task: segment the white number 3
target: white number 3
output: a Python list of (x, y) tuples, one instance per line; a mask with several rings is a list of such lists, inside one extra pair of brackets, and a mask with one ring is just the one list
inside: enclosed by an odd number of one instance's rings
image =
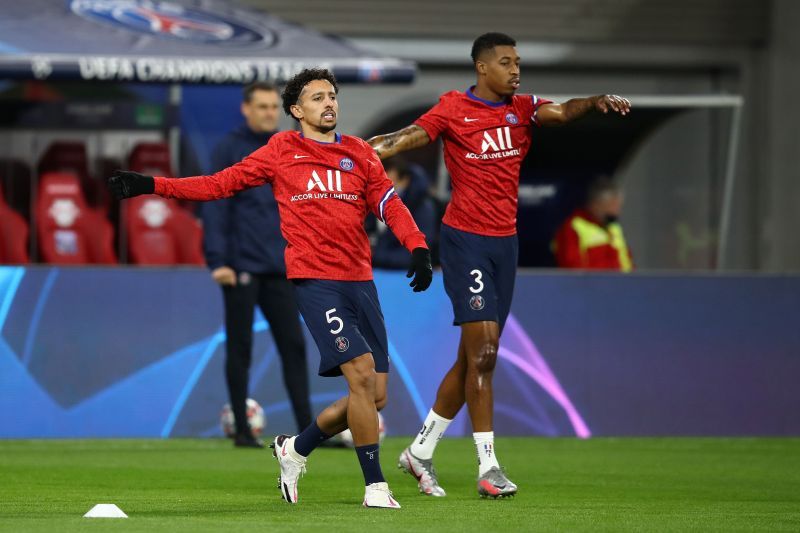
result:
[(477, 285), (475, 288), (469, 286), (469, 289), (471, 292), (476, 294), (481, 292), (484, 288), (484, 283), (481, 281), (482, 275), (481, 271), (477, 269), (470, 271), (471, 275), (475, 276), (475, 280), (474, 280)]
[(334, 307), (326, 312), (326, 319), (329, 324), (336, 322), (338, 323), (338, 327), (335, 329), (331, 329), (330, 332), (332, 334), (337, 334), (341, 332), (343, 328), (344, 324), (342, 319), (331, 314), (337, 311)]

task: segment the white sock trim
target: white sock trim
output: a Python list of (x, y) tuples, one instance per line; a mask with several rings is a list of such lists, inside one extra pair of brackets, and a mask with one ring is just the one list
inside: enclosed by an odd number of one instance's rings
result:
[(494, 449), (494, 431), (490, 432), (474, 432), (473, 436), (475, 444), (478, 461), (479, 471), (479, 477), (489, 470), (493, 467), (499, 468), (499, 464)]

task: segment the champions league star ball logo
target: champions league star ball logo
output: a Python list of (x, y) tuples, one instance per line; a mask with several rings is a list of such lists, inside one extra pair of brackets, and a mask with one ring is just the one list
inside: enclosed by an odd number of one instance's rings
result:
[(336, 349), (340, 352), (345, 352), (349, 347), (349, 340), (343, 336), (339, 336), (334, 341)]
[(516, 115), (513, 113), (510, 113), (506, 114), (505, 119), (509, 124), (515, 125), (518, 123), (518, 119)]
[(346, 157), (342, 159), (341, 159), (339, 164), (341, 169), (345, 171), (351, 171), (354, 167), (354, 162), (350, 159)]
[(480, 295), (473, 295), (469, 301), (470, 308), (476, 311), (482, 310), (485, 306), (485, 302), (484, 298)]
[(222, 45), (243, 46), (256, 44), (270, 46), (275, 43), (276, 37), (271, 30), (256, 27), (248, 21), (237, 16), (214, 12), (200, 7), (190, 7), (174, 2), (150, 0), (72, 0), (70, 6), (72, 12), (88, 20), (132, 31), (170, 39)]

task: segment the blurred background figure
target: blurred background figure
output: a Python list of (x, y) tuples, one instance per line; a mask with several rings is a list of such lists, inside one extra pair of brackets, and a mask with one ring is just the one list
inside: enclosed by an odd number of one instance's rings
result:
[(625, 240), (619, 220), (624, 200), (624, 194), (621, 188), (610, 178), (603, 176), (594, 180), (587, 189), (584, 205), (575, 210), (565, 222), (559, 227), (553, 244), (557, 265), (562, 268), (613, 270), (629, 273), (633, 268), (632, 256)]
[[(425, 235), (429, 246), (436, 247), (432, 244), (437, 240), (437, 213), (435, 204), (429, 192), (429, 180), (422, 168), (414, 164), (410, 164), (400, 157), (393, 157), (383, 162), (387, 175), (394, 184), (395, 190), (409, 210), (419, 228)], [(409, 266), (408, 252), (382, 222), (377, 221), (374, 217), (369, 217), (369, 229), (373, 239), (373, 265), (377, 268), (406, 270)]]
[[(293, 288), (287, 280), (283, 254), (286, 243), (280, 232), (277, 204), (270, 186), (243, 191), (231, 198), (205, 203), (202, 208), (204, 228), (204, 252), (213, 280), (221, 286), (224, 299), (226, 334), (226, 379), (236, 426), (235, 446), (263, 447), (263, 443), (253, 436), (246, 417), (246, 404), (253, 339), (252, 330), (255, 306), (258, 305), (269, 324), (282, 364), (284, 381), (299, 430), (311, 423), (311, 414), (305, 344)], [(268, 142), (278, 127), (281, 105), (279, 93), (274, 85), (258, 82), (245, 87), (241, 107), (245, 123), (227, 135), (216, 148), (212, 157), (212, 171), (218, 171), (237, 163)]]

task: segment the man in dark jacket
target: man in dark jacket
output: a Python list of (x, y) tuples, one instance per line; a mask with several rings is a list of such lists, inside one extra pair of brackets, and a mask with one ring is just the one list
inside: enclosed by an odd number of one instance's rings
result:
[[(287, 281), (283, 254), (286, 243), (280, 232), (277, 204), (269, 185), (240, 192), (232, 198), (205, 203), (202, 208), (205, 256), (214, 281), (222, 287), (225, 307), (226, 345), (226, 379), (236, 426), (235, 446), (264, 447), (263, 443), (252, 432), (247, 421), (246, 404), (253, 339), (252, 330), (254, 312), (256, 303), (268, 322), (282, 362), (283, 376), (298, 427), (301, 431), (311, 423), (311, 413), (304, 336), (300, 322), (292, 284)], [(244, 89), (241, 111), (245, 118), (245, 124), (228, 134), (217, 147), (212, 156), (212, 171), (217, 171), (233, 165), (264, 145), (277, 130), (281, 106), (279, 93), (273, 85), (257, 81)]]
[[(423, 170), (418, 166), (408, 163), (399, 157), (394, 157), (384, 161), (384, 167), (387, 175), (394, 184), (395, 190), (409, 210), (420, 229), (425, 235), (429, 245), (434, 245), (436, 238), (436, 219), (437, 215), (435, 203), (429, 193), (429, 181)], [(386, 225), (372, 219), (376, 226), (367, 227), (372, 236), (373, 246), (373, 265), (378, 268), (388, 269), (407, 270), (409, 265), (408, 252), (400, 243), (391, 231), (386, 231)]]

